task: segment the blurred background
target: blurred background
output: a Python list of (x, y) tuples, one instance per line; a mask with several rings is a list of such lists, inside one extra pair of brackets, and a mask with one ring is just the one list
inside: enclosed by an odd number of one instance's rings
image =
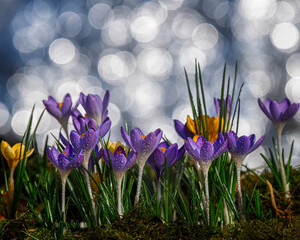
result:
[[(292, 102), (300, 102), (300, 51), (299, 47), (300, 11), (300, 1), (296, 0), (281, 1), (271, 0), (238, 0), (234, 1), (220, 0), (162, 0), (158, 1), (118, 0), (114, 1), (96, 0), (34, 0), (1, 0), (0, 20), (0, 138), (13, 143), (20, 140), (25, 130), (31, 109), (35, 103), (36, 108), (34, 116), (35, 122), (44, 108), (42, 101), (50, 95), (60, 102), (69, 91), (74, 104), (78, 99), (80, 92), (98, 94), (103, 97), (105, 90), (110, 90), (109, 115), (112, 121), (112, 140), (120, 139), (120, 128), (127, 120), (132, 126), (141, 128), (145, 133), (160, 128), (172, 142), (178, 142), (180, 146), (184, 143), (174, 130), (173, 119), (178, 119), (185, 123), (187, 114), (191, 113), (183, 70), (185, 66), (192, 80), (195, 57), (201, 63), (206, 92), (209, 116), (216, 116), (212, 97), (220, 97), (220, 92), (223, 67), (226, 61), (228, 73), (233, 80), (235, 60), (238, 60), (238, 88), (244, 81), (239, 135), (256, 133), (257, 139), (266, 132), (267, 136), (263, 147), (270, 146), (272, 137), (275, 136), (271, 123), (258, 107), (257, 98), (271, 98), (280, 102), (286, 95)], [(300, 165), (300, 110), (293, 120), (284, 129), (283, 146), (288, 149), (294, 138), (295, 142), (293, 165)], [(60, 127), (56, 119), (45, 113), (39, 128), (37, 137), (41, 151), (47, 134), (52, 133), (57, 137)], [(264, 165), (259, 153), (265, 151), (261, 148), (249, 156), (247, 160), (248, 167), (256, 167)], [(54, 140), (50, 134), (48, 143), (52, 144)]]

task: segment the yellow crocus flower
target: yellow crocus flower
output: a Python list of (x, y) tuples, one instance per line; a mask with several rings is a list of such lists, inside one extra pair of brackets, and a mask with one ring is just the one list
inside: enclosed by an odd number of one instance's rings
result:
[[(209, 139), (206, 140), (209, 140), (211, 142), (215, 141), (218, 137), (219, 131), (218, 133), (220, 117), (213, 117), (207, 116), (208, 131), (208, 135)], [(195, 126), (195, 122), (193, 121), (189, 115), (187, 117), (187, 121), (186, 123), (187, 127), (195, 136), (193, 137), (194, 141), (197, 140), (197, 139), (199, 135), (199, 127), (197, 126)], [(204, 114), (202, 117), (204, 121), (204, 130), (203, 132), (203, 128), (202, 123), (200, 126), (203, 133), (206, 130), (206, 117)], [(222, 122), (223, 124), (223, 121)]]
[[(12, 148), (7, 142), (3, 140), (1, 143), (1, 150), (2, 154), (7, 161), (8, 165), (10, 169), (15, 169), (18, 164), (20, 159), (22, 160), (24, 157), (25, 145), (23, 145), (20, 143), (15, 144)], [(34, 151), (34, 149), (32, 149), (26, 152), (26, 158), (27, 158), (32, 155), (32, 154)]]
[(115, 150), (120, 146), (122, 146), (125, 150), (125, 146), (119, 141), (114, 142), (108, 141), (107, 147), (111, 152), (112, 153), (114, 154)]

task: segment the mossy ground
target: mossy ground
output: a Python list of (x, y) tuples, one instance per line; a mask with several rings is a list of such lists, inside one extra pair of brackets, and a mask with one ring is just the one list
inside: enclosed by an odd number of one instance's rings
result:
[[(265, 184), (260, 181), (258, 185), (264, 208), (266, 212), (264, 220), (252, 220), (248, 222), (229, 225), (223, 227), (209, 228), (198, 225), (189, 225), (178, 223), (164, 224), (161, 219), (154, 215), (145, 207), (141, 206), (133, 209), (120, 220), (110, 225), (98, 227), (94, 230), (90, 229), (78, 229), (72, 230), (68, 229), (64, 234), (61, 239), (140, 239), (290, 239), (300, 239), (300, 170), (299, 167), (291, 170), (291, 188), (293, 192), (292, 203), (289, 214), (279, 217), (273, 207), (270, 200), (270, 194)], [(41, 227), (29, 211), (25, 211), (21, 217), (13, 220), (0, 220), (0, 239), (54, 239), (49, 229)], [(277, 208), (283, 210), (287, 208), (289, 204), (284, 201), (280, 194), (275, 194)], [(244, 174), (244, 183), (246, 183), (251, 190), (257, 180), (256, 176)], [(260, 175), (270, 181), (274, 187), (278, 189), (275, 182), (270, 173), (266, 171)], [(268, 214), (272, 209), (272, 219)]]
[[(135, 239), (300, 239), (300, 216), (294, 217), (291, 221), (288, 219), (281, 219), (277, 218), (261, 221), (255, 220), (245, 223), (241, 223), (233, 225), (228, 225), (223, 228), (208, 228), (197, 225), (188, 225), (176, 223), (168, 224), (163, 224), (160, 219), (151, 214), (145, 207), (140, 207), (134, 209), (130, 212), (122, 219), (108, 226), (97, 227), (95, 230), (87, 229), (77, 230), (73, 232), (67, 231), (62, 238), (63, 239)], [(0, 239), (52, 239), (51, 232), (46, 228), (39, 227), (37, 222), (33, 219), (30, 214), (26, 214), (22, 217), (15, 220), (4, 220), (0, 221)]]

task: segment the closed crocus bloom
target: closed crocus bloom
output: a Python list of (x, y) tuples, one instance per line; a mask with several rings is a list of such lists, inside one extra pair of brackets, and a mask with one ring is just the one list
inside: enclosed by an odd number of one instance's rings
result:
[(108, 109), (107, 109), (109, 101), (109, 97), (110, 97), (109, 91), (106, 91), (106, 92), (102, 102), (102, 100), (99, 95), (88, 94), (87, 96), (82, 93), (80, 93), (80, 97), (79, 102), (83, 107), (86, 112), (86, 116), (89, 118), (94, 119), (98, 125), (101, 125), (103, 121), (107, 118), (108, 114)]
[(155, 172), (157, 178), (157, 182), (161, 178), (164, 171), (165, 163), (165, 158), (166, 156), (167, 163), (169, 168), (170, 167), (172, 166), (184, 155), (185, 151), (184, 146), (182, 146), (178, 151), (178, 146), (179, 145), (175, 144), (170, 145), (168, 142), (164, 141), (159, 144), (155, 150), (150, 156), (147, 161), (147, 162)]
[(53, 116), (57, 119), (64, 129), (67, 135), (67, 124), (70, 116), (72, 112), (71, 107), (72, 109), (72, 101), (70, 95), (71, 94), (66, 94), (64, 97), (63, 101), (58, 103), (55, 99), (51, 96), (48, 97), (48, 100), (43, 100), (43, 104), (45, 105), (47, 111)]
[[(20, 159), (22, 160), (24, 158), (25, 146), (20, 143), (15, 144), (12, 148), (7, 142), (3, 140), (1, 143), (1, 151), (4, 157), (7, 161), (8, 165), (10, 169), (15, 169), (18, 164)], [(34, 151), (34, 149), (30, 149), (32, 150), (27, 151), (25, 155), (26, 159), (27, 158), (32, 155), (32, 154)]]
[(261, 109), (270, 120), (271, 120), (275, 127), (284, 126), (286, 122), (293, 118), (299, 109), (300, 105), (299, 103), (292, 103), (286, 98), (285, 98), (279, 103), (276, 101), (267, 98), (265, 102), (265, 104), (260, 100), (262, 99), (258, 99), (258, 103)]
[(282, 153), (281, 140), (282, 131), (287, 121), (292, 119), (299, 109), (300, 105), (299, 103), (291, 103), (286, 97), (279, 103), (276, 101), (267, 98), (264, 105), (260, 99), (258, 99), (258, 103), (261, 109), (272, 122), (276, 130), (277, 138), (277, 142), (278, 158), (282, 184), (284, 189), (286, 198), (290, 198), (290, 190), (289, 183), (287, 182), (284, 164), (282, 157)]

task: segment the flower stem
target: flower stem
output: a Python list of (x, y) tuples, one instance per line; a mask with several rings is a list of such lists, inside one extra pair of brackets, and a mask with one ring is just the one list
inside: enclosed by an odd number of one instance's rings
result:
[(122, 178), (118, 179), (117, 180), (118, 196), (118, 213), (121, 218), (122, 218), (123, 213), (122, 206), (121, 193), (122, 195), (121, 188)]
[(161, 200), (161, 183), (159, 180), (157, 183), (158, 194), (157, 197), (159, 204)]
[(238, 203), (238, 209), (240, 221), (243, 222), (245, 221), (245, 217), (243, 215), (243, 200), (241, 186), (241, 182), (240, 178), (241, 172), (241, 166), (242, 168), (240, 161), (236, 161), (237, 175), (237, 187)]
[(205, 184), (205, 188), (206, 202), (206, 206), (207, 220), (207, 224), (210, 225), (210, 221), (209, 208), (209, 194), (208, 179), (208, 169), (205, 169), (204, 167), (203, 172)]
[(280, 127), (276, 127), (277, 136), (277, 140), (278, 156), (280, 168), (280, 171), (282, 183), (284, 190), (285, 194), (285, 198), (290, 199), (290, 193), (289, 184), (287, 183), (285, 170), (282, 157), (282, 152), (281, 139), (282, 131), (283, 127), (279, 126)]
[(14, 218), (14, 216), (11, 216), (12, 212), (10, 211), (12, 211), (12, 207), (14, 195), (14, 181), (13, 177), (15, 168), (11, 168), (10, 170), (10, 174), (9, 178), (8, 187), (7, 200), (8, 198), (7, 207), (7, 211), (8, 215), (10, 218)]
[(95, 205), (93, 197), (92, 192), (90, 181), (89, 175), (87, 171), (88, 171), (88, 165), (89, 159), (91, 152), (90, 150), (89, 152), (85, 152), (84, 155), (84, 160), (82, 164), (85, 169), (86, 169), (85, 174), (88, 190), (89, 195), (91, 200), (93, 211), (93, 212), (95, 219), (97, 225), (97, 219)]
[(143, 166), (139, 166), (138, 181), (136, 194), (135, 199), (134, 205), (136, 205), (139, 201), (140, 193), (141, 191), (142, 177), (144, 165)]
[(67, 177), (62, 175), (61, 174), (62, 188), (62, 207), (63, 223), (67, 222), (66, 221), (65, 205), (65, 197), (66, 181)]
[(223, 198), (224, 210), (223, 208), (224, 218), (225, 225), (228, 225), (230, 223), (228, 210), (227, 205), (225, 198)]

